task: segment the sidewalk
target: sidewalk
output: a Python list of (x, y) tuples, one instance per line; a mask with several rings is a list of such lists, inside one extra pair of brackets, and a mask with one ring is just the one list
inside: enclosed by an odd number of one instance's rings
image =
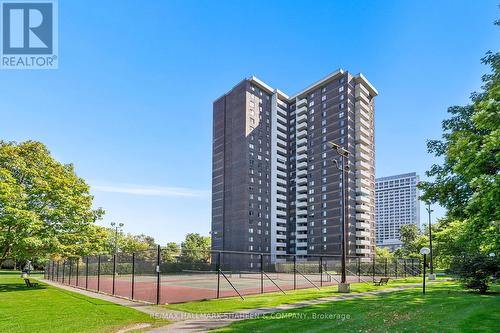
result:
[(368, 292), (354, 293), (315, 299), (273, 307), (243, 310), (232, 313), (206, 314), (197, 314), (171, 310), (160, 306), (137, 302), (104, 294), (92, 292), (81, 289), (55, 283), (51, 281), (40, 280), (45, 283), (66, 290), (132, 308), (158, 318), (166, 319), (172, 322), (171, 324), (147, 331), (151, 333), (186, 332), (204, 332), (229, 325), (236, 321), (254, 318), (276, 312), (310, 306), (312, 305), (358, 298), (366, 296), (373, 296), (397, 291), (420, 286), (420, 284), (408, 284), (408, 285)]

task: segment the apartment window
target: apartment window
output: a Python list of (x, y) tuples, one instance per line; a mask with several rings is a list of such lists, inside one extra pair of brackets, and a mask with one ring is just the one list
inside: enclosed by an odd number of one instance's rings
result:
[(254, 145), (250, 143), (249, 146), (250, 149), (254, 149)]
[(253, 242), (253, 237), (251, 237), (253, 236), (249, 237), (249, 242)]
[(344, 103), (340, 103), (339, 106), (339, 108), (340, 110), (344, 109), (345, 106)]
[(344, 91), (344, 86), (340, 86), (338, 90), (339, 94), (340, 93)]
[(253, 228), (249, 228), (249, 233), (252, 234), (253, 234), (254, 231)]
[(326, 87), (323, 87), (322, 89), (322, 93), (325, 93), (326, 91)]
[(310, 101), (309, 103), (309, 107), (315, 106), (314, 105), (314, 101)]
[(327, 96), (325, 95), (322, 96), (322, 101), (325, 101), (327, 98)]
[(339, 118), (340, 118), (344, 117), (345, 113), (344, 112), (340, 112), (339, 114)]
[(326, 192), (326, 186), (322, 186), (322, 192)]
[(255, 107), (255, 105), (254, 101), (250, 101), (250, 105), (251, 107)]
[(345, 96), (344, 95), (340, 95), (340, 99), (341, 101), (344, 100)]

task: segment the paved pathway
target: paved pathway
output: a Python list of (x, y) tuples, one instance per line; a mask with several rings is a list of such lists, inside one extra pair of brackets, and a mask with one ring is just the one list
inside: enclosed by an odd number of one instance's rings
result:
[(321, 298), (273, 307), (244, 310), (232, 313), (212, 314), (195, 314), (172, 310), (162, 307), (139, 302), (132, 301), (125, 299), (59, 284), (48, 280), (42, 280), (43, 282), (56, 287), (85, 295), (91, 297), (108, 301), (117, 304), (129, 307), (156, 317), (169, 320), (174, 322), (168, 325), (147, 331), (153, 333), (186, 332), (205, 332), (209, 330), (226, 326), (236, 321), (245, 319), (254, 318), (275, 312), (305, 307), (317, 304), (339, 301), (373, 295), (378, 295), (392, 292), (404, 289), (420, 286), (420, 284), (411, 284), (368, 292), (347, 294)]

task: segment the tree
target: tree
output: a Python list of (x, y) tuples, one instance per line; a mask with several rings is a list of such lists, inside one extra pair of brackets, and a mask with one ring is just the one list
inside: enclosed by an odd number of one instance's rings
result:
[(181, 250), (182, 250), (180, 259), (185, 262), (193, 262), (198, 261), (209, 262), (210, 258), (211, 241), (210, 237), (202, 236), (197, 233), (190, 233), (185, 236), (185, 241), (181, 243)]
[(465, 254), (461, 256), (457, 256), (452, 259), (450, 269), (451, 274), (456, 274), (466, 288), (477, 290), (482, 294), (485, 294), (489, 288), (489, 284), (492, 276), (497, 276), (499, 272), (500, 262), (498, 257), (474, 253), (472, 254)]
[(402, 242), (402, 247), (394, 252), (396, 255), (402, 257), (420, 257), (420, 249), (425, 246), (428, 246), (428, 237), (426, 237), (426, 233), (422, 233), (416, 225), (412, 224), (407, 224), (400, 227), (400, 238)]
[(394, 253), (391, 253), (389, 249), (387, 248), (382, 248), (376, 247), (375, 249), (376, 257), (378, 258), (382, 258), (393, 259), (394, 257)]
[(177, 257), (180, 255), (181, 251), (180, 247), (174, 242), (168, 242), (162, 251), (162, 262), (175, 262)]
[(444, 133), (441, 140), (429, 140), (428, 145), (428, 152), (444, 159), (442, 164), (434, 164), (426, 174), (434, 181), (422, 182), (419, 186), (424, 192), (422, 199), (431, 202), (437, 202), (447, 209), (447, 218), (456, 230), (460, 231), (460, 235), (450, 235), (450, 241), (460, 241), (466, 244), (454, 244), (455, 248), (481, 253), (499, 252), (500, 248), (500, 121), (500, 54), (489, 52), (481, 61), (491, 67), (493, 73), (483, 76), (483, 92), (471, 94), (472, 104), (465, 106), (455, 106), (448, 108), (451, 118), (443, 121), (442, 128)]
[(100, 251), (104, 234), (94, 224), (105, 212), (101, 209), (92, 209), (92, 197), (89, 192), (89, 186), (75, 174), (73, 165), (60, 163), (53, 159), (46, 147), (40, 142), (29, 141), (21, 143), (0, 141), (0, 263), (9, 256), (17, 259), (44, 258), (50, 255), (75, 256)]

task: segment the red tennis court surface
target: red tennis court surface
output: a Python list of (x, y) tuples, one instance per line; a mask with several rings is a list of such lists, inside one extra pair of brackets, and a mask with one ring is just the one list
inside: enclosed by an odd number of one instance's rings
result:
[[(58, 282), (75, 286), (131, 299), (153, 303), (157, 303), (157, 290), (159, 290), (159, 300), (161, 304), (176, 303), (224, 297), (238, 297), (238, 293), (243, 296), (262, 293), (277, 292), (297, 289), (312, 288), (336, 285), (340, 280), (340, 276), (326, 273), (322, 274), (297, 274), (294, 281), (294, 273), (268, 273), (261, 278), (260, 273), (255, 274), (227, 274), (225, 278), (221, 273), (218, 280), (217, 274), (190, 274), (160, 275), (160, 288), (157, 288), (157, 275), (136, 275), (132, 285), (132, 275), (116, 275), (114, 281), (112, 275), (93, 276), (74, 278), (63, 281), (59, 277)], [(368, 281), (372, 281), (372, 276), (352, 276), (346, 276), (349, 283)], [(379, 279), (380, 275), (374, 278)]]

